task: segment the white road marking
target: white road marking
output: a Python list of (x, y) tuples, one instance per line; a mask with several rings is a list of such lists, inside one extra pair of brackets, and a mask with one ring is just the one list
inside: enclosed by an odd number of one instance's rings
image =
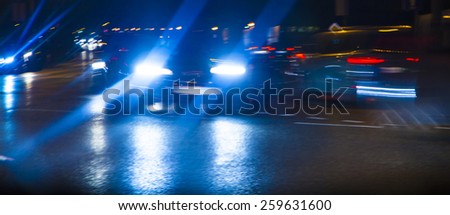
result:
[(436, 126), (438, 125), (436, 121), (427, 113), (423, 110), (421, 110), (423, 109), (419, 107), (417, 108), (419, 112), (422, 112), (420, 113), (434, 125), (432, 126)]
[(307, 117), (307, 119), (316, 120), (328, 120), (326, 118), (318, 117)]
[(417, 118), (415, 114), (410, 111), (410, 110), (406, 108), (402, 108), (407, 115), (409, 115), (409, 117), (413, 119), (413, 120), (416, 124), (417, 125), (422, 128), (423, 128), (423, 123)]
[(383, 126), (400, 127), (409, 127), (407, 125), (403, 125), (399, 124), (387, 123), (389, 124), (383, 124)]
[(394, 124), (391, 119), (387, 116), (387, 115), (383, 110), (382, 114), (384, 118), (385, 117), (386, 120), (387, 118), (388, 124)]
[(361, 125), (343, 124), (337, 124), (319, 123), (314, 123), (300, 122), (296, 122), (293, 124), (301, 125), (318, 126), (338, 127), (342, 127), (359, 128), (366, 128), (377, 129), (381, 129), (385, 127), (383, 126), (379, 126), (365, 125)]
[(352, 120), (343, 120), (340, 122), (347, 123), (362, 124), (366, 123), (364, 121)]
[(450, 127), (444, 127), (438, 126), (436, 127), (435, 128), (435, 129), (444, 130), (450, 130)]

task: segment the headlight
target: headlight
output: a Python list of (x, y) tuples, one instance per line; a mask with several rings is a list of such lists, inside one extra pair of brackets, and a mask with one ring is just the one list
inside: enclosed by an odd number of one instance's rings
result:
[(15, 60), (15, 58), (13, 57), (10, 57), (6, 58), (0, 58), (0, 64), (10, 64), (14, 62)]
[(91, 63), (93, 64), (91, 65), (93, 70), (98, 70), (107, 68), (106, 67), (106, 63), (102, 61), (98, 62)]
[(150, 77), (168, 75), (173, 75), (173, 72), (170, 70), (165, 68), (153, 66), (145, 64), (141, 64), (137, 66), (136, 65), (134, 72), (135, 75), (142, 76), (148, 76)]
[(28, 52), (24, 54), (23, 57), (25, 59), (26, 59), (32, 56), (33, 54), (33, 52)]
[(219, 65), (215, 67), (211, 68), (210, 72), (213, 74), (222, 75), (242, 75), (246, 73), (246, 69), (244, 66), (240, 65), (233, 65), (225, 64), (223, 65)]

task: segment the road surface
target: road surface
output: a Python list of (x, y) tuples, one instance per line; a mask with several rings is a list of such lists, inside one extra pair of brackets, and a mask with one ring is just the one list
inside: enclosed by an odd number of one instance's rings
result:
[[(426, 96), (417, 102), (370, 104), (360, 107), (350, 107), (348, 116), (339, 114), (311, 116), (303, 115), (271, 115), (260, 113), (253, 116), (227, 115), (210, 116), (202, 115), (125, 115), (121, 114), (110, 116), (93, 110), (99, 102), (99, 96), (89, 89), (89, 84), (84, 78), (90, 62), (77, 59), (40, 72), (0, 76), (0, 194), (450, 194), (450, 109), (447, 102), (448, 96), (440, 91), (447, 86), (431, 79), (440, 75), (422, 76)], [(432, 93), (439, 84), (440, 90)]]

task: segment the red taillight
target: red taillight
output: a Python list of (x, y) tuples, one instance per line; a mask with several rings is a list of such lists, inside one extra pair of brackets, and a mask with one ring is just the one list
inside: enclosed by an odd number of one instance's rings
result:
[(380, 64), (385, 62), (385, 60), (380, 58), (370, 57), (351, 57), (347, 59), (347, 62), (350, 64), (363, 64), (367, 65), (376, 64)]
[(406, 58), (407, 61), (414, 62), (420, 62), (420, 58)]
[(299, 54), (292, 55), (288, 55), (287, 58), (290, 59), (299, 59), (303, 60), (307, 58), (307, 57), (306, 55), (302, 53), (297, 53)]
[(301, 59), (303, 60), (307, 58), (305, 54), (301, 53), (299, 53), (295, 55), (296, 58)]
[(265, 46), (261, 48), (263, 49), (261, 50), (275, 51), (276, 51), (276, 48), (269, 46)]
[(286, 48), (286, 51), (295, 51), (295, 48), (291, 47), (290, 48)]

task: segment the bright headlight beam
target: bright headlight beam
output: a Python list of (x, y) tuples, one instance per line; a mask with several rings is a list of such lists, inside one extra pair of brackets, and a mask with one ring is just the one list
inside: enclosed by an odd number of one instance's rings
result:
[(213, 74), (222, 75), (242, 75), (246, 73), (246, 69), (244, 66), (236, 65), (221, 65), (211, 68), (210, 72)]
[(91, 65), (93, 70), (98, 70), (106, 68), (106, 63), (102, 61), (100, 62), (95, 62), (91, 64), (93, 65)]
[(168, 75), (173, 75), (173, 72), (170, 70), (165, 68), (149, 65), (145, 64), (141, 64), (135, 67), (135, 75), (142, 76), (151, 76), (149, 77)]
[(10, 64), (14, 62), (15, 61), (14, 57), (9, 57), (5, 59), (4, 62), (6, 64)]
[(24, 54), (23, 57), (24, 58), (28, 58), (32, 56), (33, 54), (33, 52), (28, 52)]

